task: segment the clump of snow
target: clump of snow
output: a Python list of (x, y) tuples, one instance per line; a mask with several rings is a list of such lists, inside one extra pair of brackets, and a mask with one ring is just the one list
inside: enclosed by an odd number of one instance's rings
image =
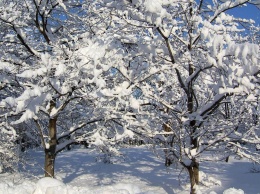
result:
[(244, 194), (244, 191), (240, 189), (230, 188), (226, 190), (222, 193), (225, 194)]
[(139, 109), (140, 104), (139, 104), (138, 100), (133, 97), (131, 98), (130, 99), (130, 103), (131, 107), (135, 109)]
[(160, 2), (156, 0), (146, 0), (144, 3), (144, 5), (147, 11), (148, 11), (152, 13), (160, 13), (164, 10), (163, 9)]
[(133, 4), (138, 7), (141, 6), (146, 14), (146, 20), (151, 23), (155, 24), (157, 26), (161, 26), (163, 18), (170, 18), (170, 14), (167, 11), (163, 6), (169, 4), (169, 2), (167, 3), (163, 1), (157, 0), (146, 0), (142, 1), (140, 0), (137, 0), (133, 1)]
[(46, 177), (39, 180), (36, 185), (36, 189), (34, 190), (33, 194), (54, 194), (67, 193), (66, 188), (64, 183), (56, 179), (48, 177)]
[(65, 74), (66, 68), (65, 64), (61, 63), (56, 67), (56, 69), (55, 76), (59, 76), (63, 74), (64, 72)]

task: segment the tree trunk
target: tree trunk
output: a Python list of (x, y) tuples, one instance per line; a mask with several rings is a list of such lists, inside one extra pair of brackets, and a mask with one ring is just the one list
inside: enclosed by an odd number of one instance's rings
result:
[(54, 177), (54, 167), (55, 159), (55, 155), (51, 154), (51, 153), (48, 148), (47, 150), (46, 148), (45, 153), (45, 177)]
[(190, 194), (196, 194), (196, 185), (200, 184), (199, 183), (199, 163), (195, 161), (193, 162), (192, 162), (191, 166), (187, 167), (189, 173), (190, 181), (191, 188), (190, 190)]
[[(57, 131), (56, 127), (57, 117), (55, 117), (49, 119), (49, 141), (45, 148), (45, 177), (54, 177), (54, 167), (56, 154), (57, 136)], [(55, 106), (56, 105), (54, 101), (51, 101), (50, 109), (50, 113), (51, 111)]]
[(45, 150), (45, 177), (54, 177), (54, 166), (56, 154), (56, 147), (57, 143), (56, 130), (56, 124), (57, 118), (53, 118), (49, 120), (49, 135), (50, 139), (49, 144)]
[[(192, 161), (191, 165), (188, 168), (187, 166), (190, 178), (191, 189), (190, 193), (193, 194), (197, 193), (196, 192), (196, 190), (195, 186), (199, 184), (199, 164), (196, 160), (195, 157)], [(196, 135), (198, 128), (196, 125), (196, 120), (191, 120), (189, 126), (191, 130), (190, 142), (192, 147), (192, 149), (198, 149), (199, 145), (199, 143), (197, 135)], [(192, 114), (194, 110), (194, 100), (193, 83), (191, 80), (188, 87), (188, 97), (187, 95), (188, 103), (187, 105), (188, 111), (191, 115)], [(189, 74), (190, 76), (194, 73), (195, 67), (192, 65), (194, 64), (189, 64)]]
[(225, 162), (228, 162), (229, 160), (229, 156), (227, 156), (225, 160)]

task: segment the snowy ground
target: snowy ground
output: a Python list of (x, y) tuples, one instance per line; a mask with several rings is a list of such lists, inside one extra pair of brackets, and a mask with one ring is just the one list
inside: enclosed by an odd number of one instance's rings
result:
[[(124, 159), (117, 160), (115, 164), (106, 164), (96, 161), (97, 154), (89, 149), (79, 149), (61, 153), (56, 160), (56, 178), (61, 181), (51, 181), (48, 179), (42, 179), (38, 181), (42, 177), (43, 155), (42, 151), (34, 151), (27, 154), (28, 159), (26, 162), (34, 165), (27, 165), (26, 169), (19, 174), (0, 174), (0, 194), (91, 194), (185, 194), (189, 193), (188, 177), (185, 172), (180, 173), (180, 169), (172, 167), (170, 168), (165, 168), (163, 159), (158, 158), (155, 154), (145, 148), (139, 147), (134, 148), (126, 148), (122, 151), (124, 154)], [(201, 166), (202, 173), (201, 174), (204, 186), (200, 186), (200, 190), (202, 194), (207, 193), (211, 194), (222, 193), (229, 188), (237, 188), (235, 189), (230, 189), (224, 194), (260, 194), (260, 173), (251, 173), (252, 164), (245, 160), (238, 160), (232, 159), (229, 163), (222, 162), (214, 163), (202, 163)], [(35, 160), (29, 160), (32, 156)], [(237, 189), (242, 189), (243, 191)]]

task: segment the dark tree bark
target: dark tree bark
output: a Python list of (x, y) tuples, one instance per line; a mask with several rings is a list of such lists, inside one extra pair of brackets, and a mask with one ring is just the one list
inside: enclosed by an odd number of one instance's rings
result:
[[(55, 118), (50, 118), (49, 123), (49, 136), (50, 140), (49, 141), (48, 146), (45, 147), (45, 177), (54, 177), (54, 167), (56, 155), (57, 137), (57, 128), (56, 130), (57, 117), (53, 117)], [(56, 104), (52, 100), (50, 110), (52, 110), (55, 106)]]
[[(196, 192), (195, 184), (196, 185), (200, 184), (199, 183), (199, 164), (196, 160), (195, 158), (194, 158), (191, 164), (187, 168), (189, 173), (190, 179), (191, 189), (190, 193), (193, 194), (197, 193)], [(199, 146), (198, 137), (197, 139), (196, 135), (198, 128), (196, 125), (196, 121), (195, 120), (191, 120), (189, 126), (191, 130), (191, 134), (190, 138), (192, 149), (197, 149)], [(188, 87), (188, 101), (187, 105), (188, 111), (190, 114), (193, 113), (194, 109), (194, 98), (193, 85), (193, 81), (191, 80)], [(193, 64), (189, 64), (189, 75), (191, 76), (194, 72), (195, 68), (194, 68)]]
[(199, 184), (199, 163), (194, 160), (191, 165), (187, 167), (189, 174), (190, 179), (190, 183), (191, 187), (190, 194), (196, 194), (196, 188), (195, 186)]

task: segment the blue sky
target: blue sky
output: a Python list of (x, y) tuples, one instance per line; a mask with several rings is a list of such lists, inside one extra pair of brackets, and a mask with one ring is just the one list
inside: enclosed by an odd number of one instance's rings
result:
[(248, 6), (239, 7), (229, 11), (228, 13), (237, 17), (248, 19), (252, 19), (255, 20), (256, 24), (259, 25), (260, 25), (260, 9), (255, 6), (251, 4), (246, 5)]

